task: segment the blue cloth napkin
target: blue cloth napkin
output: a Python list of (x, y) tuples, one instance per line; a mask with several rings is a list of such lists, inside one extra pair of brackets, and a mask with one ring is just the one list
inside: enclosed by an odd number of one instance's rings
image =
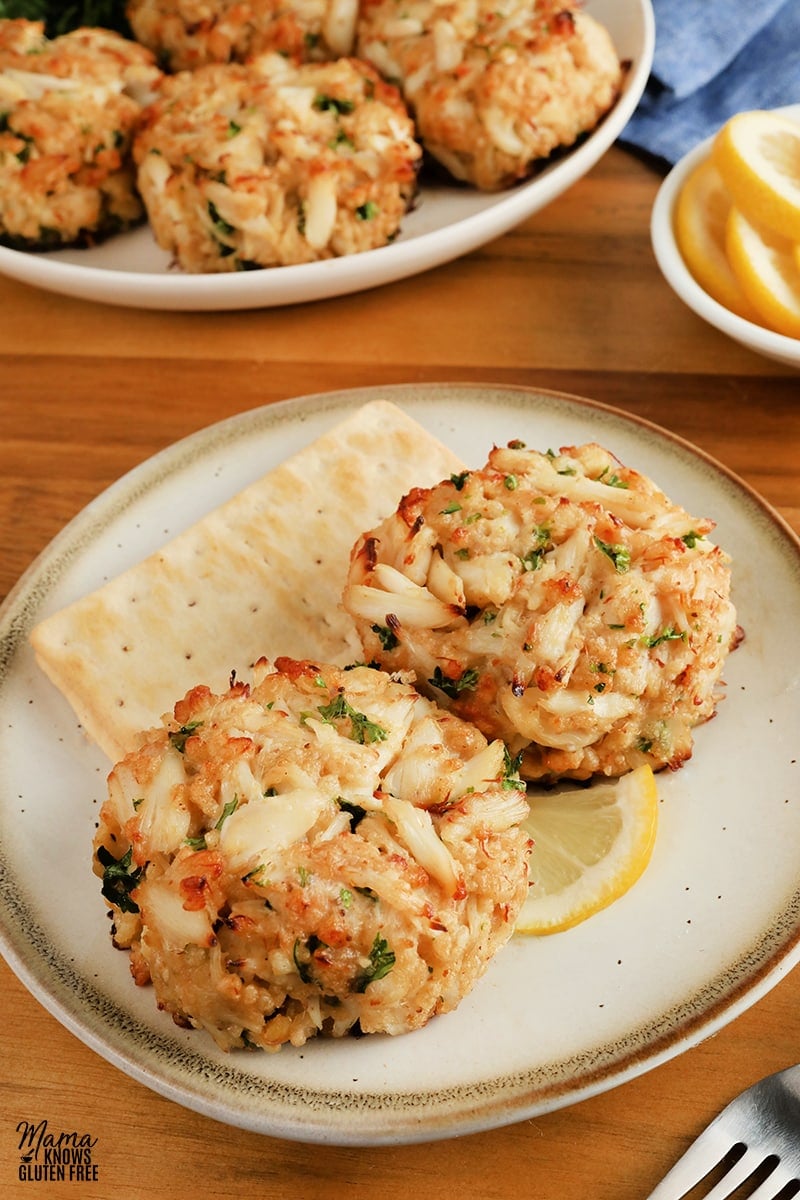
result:
[(672, 164), (697, 144), (717, 131), (726, 120), (738, 111), (773, 108), (800, 102), (800, 0), (653, 0), (656, 29), (655, 53), (651, 75), (639, 105), (619, 139), (621, 143)]

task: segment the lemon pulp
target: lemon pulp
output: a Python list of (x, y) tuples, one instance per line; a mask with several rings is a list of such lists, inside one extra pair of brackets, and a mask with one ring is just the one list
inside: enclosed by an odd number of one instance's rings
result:
[(617, 779), (530, 797), (531, 811), (523, 826), (535, 842), (529, 866), (529, 893), (516, 924), (517, 933), (542, 935), (562, 931), (580, 923), (624, 894), (640, 877), (651, 858), (658, 824), (658, 793), (653, 772), (646, 764)]
[(690, 271), (701, 286), (716, 300), (726, 308), (749, 320), (758, 320), (755, 311), (745, 295), (727, 257), (725, 244), (726, 226), (731, 204), (729, 194), (712, 159), (706, 159), (696, 166), (686, 180), (679, 195), (675, 215), (675, 233), (679, 248)]
[(763, 320), (772, 329), (789, 337), (800, 338), (800, 248), (782, 237), (751, 223), (738, 209), (732, 208), (727, 222), (726, 245), (728, 258), (744, 292)]
[(800, 125), (779, 113), (756, 110), (738, 114), (727, 121), (718, 134), (713, 145), (713, 157), (735, 205), (751, 223), (764, 226), (773, 232), (792, 241), (800, 241)]

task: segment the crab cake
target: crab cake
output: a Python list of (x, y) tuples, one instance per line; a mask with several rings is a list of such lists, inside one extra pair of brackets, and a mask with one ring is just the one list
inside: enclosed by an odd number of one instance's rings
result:
[(107, 30), (81, 29), (51, 40), (44, 35), (42, 22), (0, 20), (0, 242), (19, 249), (40, 249), (94, 242), (140, 221), (145, 213), (135, 189), (135, 174), (130, 157), (132, 135), (144, 103), (160, 75), (148, 50)]
[(412, 686), (366, 666), (345, 670), (289, 659), (256, 664), (253, 686), (235, 682), (223, 696), (198, 686), (175, 706), (174, 716), (113, 769), (95, 841), (95, 868), (113, 910), (115, 944), (131, 948), (131, 970), (138, 984), (153, 982), (157, 1003), (180, 1024), (205, 1029), (221, 1047), (301, 1045), (318, 1033), (340, 1036), (352, 1031), (401, 1034), (458, 1005), (511, 935), (527, 890), (528, 837), (519, 826), (529, 810), (519, 779), (509, 778), (506, 748), (419, 695)]
[(156, 53), (161, 63), (173, 71), (188, 69), (215, 62), (243, 61), (268, 51), (275, 51), (303, 60), (331, 59), (352, 54), (359, 0), (253, 0), (249, 3), (231, 0), (208, 3), (195, 0), (128, 0), (127, 17), (137, 39)]
[(420, 148), (414, 138), (413, 126), (397, 90), (381, 81), (371, 66), (352, 60), (294, 65), (279, 55), (267, 55), (251, 64), (213, 65), (165, 79), (161, 97), (146, 113), (134, 147), (139, 186), (157, 240), (187, 272), (218, 272), (301, 263), (354, 253), (384, 245), (394, 237), (415, 194)]
[(458, 715), (475, 722), (488, 737), (504, 739), (512, 755), (522, 755), (521, 774), (530, 780), (620, 775), (640, 764), (676, 768), (692, 753), (692, 729), (714, 714), (725, 658), (738, 637), (727, 556), (710, 540), (713, 521), (694, 517), (670, 501), (656, 485), (595, 443), (543, 453), (515, 444), (492, 450), (486, 467), (407, 494), (396, 513), (361, 538), (354, 549), (343, 603), (356, 621), (367, 658), (390, 670), (413, 670), (422, 689)]
[(505, 188), (526, 177), (556, 149), (570, 146), (583, 134), (593, 129), (618, 98), (623, 72), (608, 30), (575, 6), (566, 6), (558, 0), (471, 0), (469, 4), (432, 0), (364, 0), (358, 29), (357, 53), (399, 85), (416, 121), (419, 137), (427, 152), (454, 177), (488, 191)]

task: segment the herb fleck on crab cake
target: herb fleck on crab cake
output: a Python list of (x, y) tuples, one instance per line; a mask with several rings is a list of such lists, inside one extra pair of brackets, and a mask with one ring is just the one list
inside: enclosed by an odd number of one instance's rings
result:
[(130, 156), (131, 139), (143, 105), (160, 75), (148, 50), (106, 29), (80, 29), (51, 40), (44, 35), (42, 22), (0, 20), (0, 242), (15, 248), (31, 250), (92, 243), (142, 220), (145, 213), (135, 189), (135, 175)]
[(527, 891), (529, 839), (519, 826), (529, 809), (502, 742), (489, 743), (475, 728), (426, 700), (410, 685), (367, 666), (346, 670), (289, 659), (257, 663), (253, 686), (235, 682), (223, 696), (198, 686), (175, 706), (174, 716), (112, 770), (95, 843), (95, 868), (113, 912), (115, 944), (131, 949), (131, 971), (139, 985), (152, 981), (158, 1004), (180, 1024), (205, 1029), (221, 1047), (300, 1045), (316, 1034), (342, 1036), (353, 1030), (401, 1034), (458, 1005), (511, 935)]
[(354, 549), (343, 603), (355, 620), (367, 657), (389, 670), (413, 670), (419, 686), (452, 711), (476, 723), (489, 738), (503, 738), (513, 755), (522, 754), (521, 775), (533, 780), (620, 775), (641, 764), (675, 768), (692, 754), (692, 730), (715, 713), (726, 656), (740, 635), (730, 594), (730, 560), (710, 539), (714, 524), (673, 504), (655, 484), (595, 443), (543, 453), (515, 443), (491, 451), (486, 467), (407, 494), (396, 513), (362, 536)]
[(278, 55), (267, 55), (248, 65), (215, 65), (165, 79), (160, 97), (146, 113), (134, 147), (140, 189), (158, 243), (188, 272), (219, 272), (302, 263), (373, 249), (393, 239), (415, 194), (420, 148), (414, 138), (413, 126), (396, 89), (384, 83), (370, 66), (350, 59), (295, 65)]

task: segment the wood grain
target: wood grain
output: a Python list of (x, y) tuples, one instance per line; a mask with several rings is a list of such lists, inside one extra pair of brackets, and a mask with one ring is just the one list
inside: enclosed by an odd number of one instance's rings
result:
[[(215, 314), (154, 313), (96, 306), (0, 279), (0, 597), (4, 595), (62, 526), (116, 478), (161, 448), (219, 419), (288, 397), (348, 387), (443, 380), (523, 384), (587, 396), (662, 425), (701, 448), (760, 492), (800, 532), (800, 379), (796, 373), (747, 352), (704, 325), (675, 298), (658, 273), (649, 245), (649, 214), (660, 176), (617, 147), (560, 200), (487, 247), (425, 275), (358, 295), (283, 309)], [(64, 1195), (101, 1200), (183, 1200), (191, 1197), (350, 1198), (540, 1197), (546, 1200), (641, 1200), (691, 1139), (730, 1097), (759, 1076), (800, 1059), (800, 976), (793, 973), (713, 1039), (614, 1090), (531, 1121), (461, 1139), (373, 1150), (301, 1145), (233, 1129), (182, 1108), (121, 1073), (88, 1048), (35, 1001), (5, 963), (0, 963), (0, 1094), (0, 1194), (18, 1200)], [(86, 1132), (96, 1139), (97, 1181), (78, 1185), (19, 1181), (18, 1124), (45, 1120), (52, 1128)]]

